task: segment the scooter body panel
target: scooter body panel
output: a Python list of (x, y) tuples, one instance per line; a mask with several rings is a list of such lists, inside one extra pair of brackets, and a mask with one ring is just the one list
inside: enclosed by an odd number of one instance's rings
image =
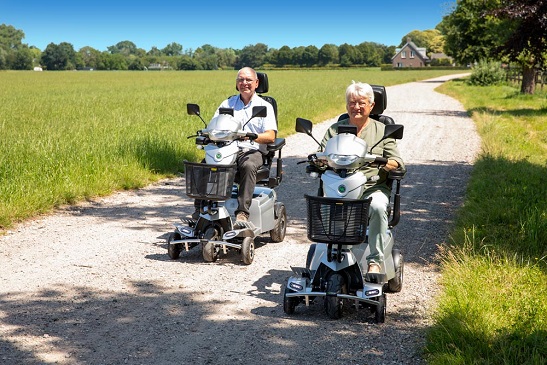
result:
[(230, 165), (235, 163), (239, 149), (238, 144), (234, 142), (227, 145), (219, 146), (215, 144), (209, 144), (204, 146), (205, 154), (205, 161), (207, 164), (226, 165)]
[(321, 177), (323, 184), (324, 196), (327, 197), (337, 198), (360, 199), (363, 194), (365, 184), (367, 180), (366, 176), (363, 173), (359, 172), (354, 173), (343, 178), (333, 171), (327, 169)]

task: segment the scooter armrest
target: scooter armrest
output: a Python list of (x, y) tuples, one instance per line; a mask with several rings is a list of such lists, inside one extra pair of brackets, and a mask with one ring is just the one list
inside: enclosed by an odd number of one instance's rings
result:
[(406, 170), (404, 170), (400, 168), (392, 170), (390, 170), (388, 174), (388, 179), (399, 180), (403, 179), (406, 174)]
[(275, 138), (274, 142), (269, 144), (267, 144), (267, 150), (270, 151), (277, 151), (281, 149), (285, 144), (286, 143), (284, 138)]

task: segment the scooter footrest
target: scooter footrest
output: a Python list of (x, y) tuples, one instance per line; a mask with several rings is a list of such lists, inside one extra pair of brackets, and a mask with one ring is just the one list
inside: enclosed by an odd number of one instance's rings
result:
[(234, 224), (234, 229), (251, 229), (253, 230), (255, 228), (253, 223), (251, 222), (240, 221), (236, 221)]
[(366, 282), (374, 283), (378, 284), (382, 284), (387, 282), (388, 281), (387, 276), (386, 274), (380, 273), (367, 273), (364, 278)]
[(195, 225), (196, 222), (197, 221), (191, 218), (180, 218), (180, 221), (184, 224), (186, 224), (190, 226), (193, 225)]
[(309, 269), (302, 267), (292, 267), (291, 265), (291, 268), (294, 274), (302, 277), (306, 277), (310, 278), (311, 276), (311, 272)]

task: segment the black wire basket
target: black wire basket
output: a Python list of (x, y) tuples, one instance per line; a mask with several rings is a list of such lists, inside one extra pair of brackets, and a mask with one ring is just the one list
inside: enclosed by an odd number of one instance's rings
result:
[(186, 195), (191, 198), (205, 200), (210, 200), (217, 201), (226, 200), (231, 197), (234, 180), (236, 173), (236, 165), (216, 165), (201, 163), (196, 163), (185, 161), (186, 191)]
[(333, 198), (305, 195), (307, 203), (307, 220), (308, 218), (307, 233), (308, 239), (315, 242), (332, 243), (349, 244), (354, 245), (363, 243), (366, 239), (366, 235), (368, 220), (368, 212), (371, 200), (370, 198), (365, 200), (357, 199), (349, 199)]

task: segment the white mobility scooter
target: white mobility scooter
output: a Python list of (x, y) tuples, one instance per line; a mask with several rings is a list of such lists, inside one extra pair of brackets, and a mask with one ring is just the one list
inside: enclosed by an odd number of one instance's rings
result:
[[(238, 193), (237, 174), (235, 161), (239, 148), (235, 142), (245, 138), (253, 140), (257, 135), (243, 130), (244, 126), (233, 118), (233, 109), (221, 108), (218, 116), (212, 119), (208, 125), (201, 116), (199, 105), (187, 104), (187, 114), (198, 116), (206, 126), (195, 135), (197, 147), (205, 150), (205, 163), (196, 163), (185, 161), (186, 195), (190, 198), (202, 201), (198, 220), (182, 218), (168, 238), (168, 253), (171, 259), (177, 259), (183, 249), (187, 251), (196, 246), (201, 244), (203, 259), (207, 262), (215, 262), (221, 253), (227, 254), (231, 249), (239, 251), (243, 264), (251, 264), (255, 254), (255, 238), (264, 233), (269, 233), (272, 242), (281, 242), (285, 238), (287, 218), (284, 204), (277, 201), (277, 192), (273, 189), (280, 184), (282, 179), (282, 166), (281, 151), (286, 139), (278, 138), (267, 146), (267, 152), (263, 157), (264, 164), (257, 171), (257, 181), (252, 200), (248, 222), (236, 222), (235, 211), (238, 206), (237, 197)], [(277, 106), (274, 98), (262, 94), (268, 92), (268, 81), (266, 73), (258, 73), (259, 85), (255, 92), (273, 105), (277, 121)], [(257, 117), (265, 117), (266, 107), (253, 107), (251, 119)], [(275, 171), (271, 171), (275, 161)]]
[[(382, 166), (388, 162), (386, 158), (372, 154), (373, 148), (387, 138), (401, 139), (403, 135), (403, 126), (394, 124), (392, 118), (380, 114), (385, 109), (386, 103), (385, 87), (373, 85), (376, 104), (371, 114), (372, 118), (386, 123), (384, 137), (373, 146), (367, 146), (366, 142), (356, 136), (356, 126), (340, 126), (337, 134), (328, 141), (324, 151), (309, 155), (308, 160), (307, 172), (314, 177), (320, 177), (320, 186), (317, 196), (306, 195), (307, 211), (307, 238), (314, 242), (308, 252), (305, 267), (292, 267), (293, 275), (289, 278), (284, 291), (284, 312), (292, 315), (299, 304), (308, 306), (319, 298), (323, 299), (326, 312), (330, 318), (337, 319), (341, 317), (344, 306), (353, 303), (357, 308), (368, 307), (375, 315), (375, 322), (380, 323), (385, 322), (386, 308), (386, 292), (398, 292), (402, 289), (403, 275), (403, 257), (400, 251), (395, 248), (395, 240), (392, 228), (398, 223), (400, 216), (400, 184), (405, 172), (398, 170), (390, 172), (388, 183), (392, 185), (394, 196), (390, 214), (389, 228), (386, 234), (387, 240), (384, 252), (385, 257), (380, 274), (367, 273), (366, 258), (370, 251), (367, 242), (368, 211), (371, 199), (361, 199), (367, 178), (361, 170), (368, 165)], [(319, 144), (312, 134), (312, 122), (297, 117), (296, 131), (308, 134)], [(318, 168), (314, 162), (318, 158), (327, 160), (327, 168)]]

